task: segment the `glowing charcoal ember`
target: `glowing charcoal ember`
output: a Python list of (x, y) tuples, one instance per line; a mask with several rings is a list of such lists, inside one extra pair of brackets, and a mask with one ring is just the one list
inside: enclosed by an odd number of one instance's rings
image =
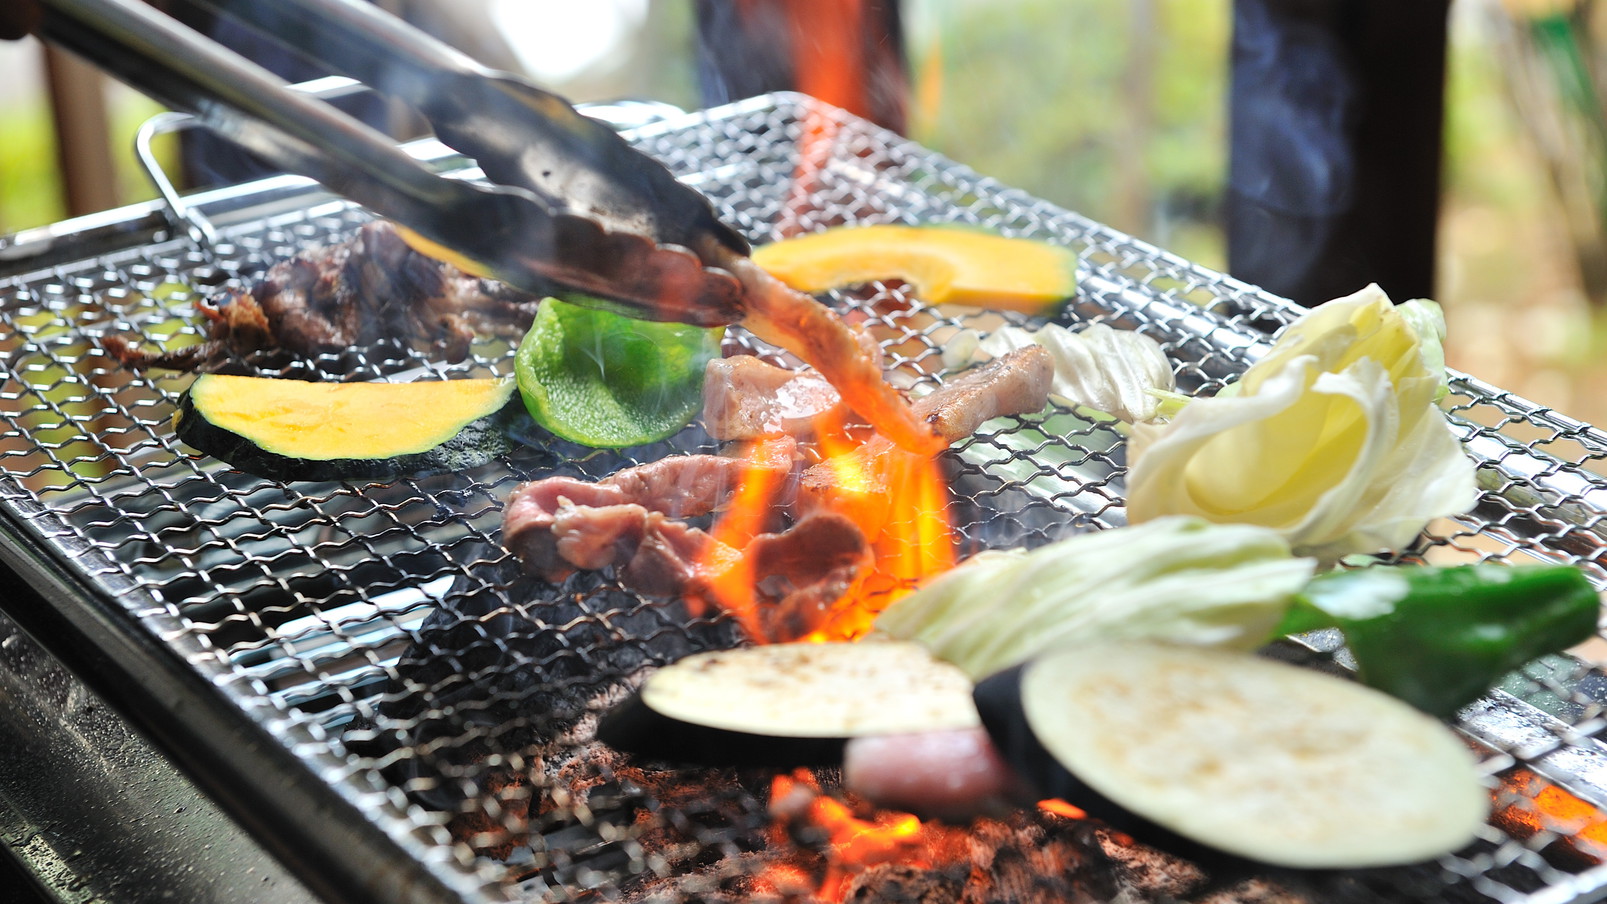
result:
[(849, 887), (875, 867), (886, 864), (925, 869), (948, 865), (968, 853), (965, 828), (937, 823), (924, 823), (913, 814), (888, 809), (859, 813), (845, 801), (823, 794), (816, 778), (804, 769), (774, 777), (771, 790), (771, 811), (778, 821), (778, 831), (811, 831), (823, 834), (820, 846), (824, 861), (813, 893), (818, 901), (838, 901), (846, 899)]

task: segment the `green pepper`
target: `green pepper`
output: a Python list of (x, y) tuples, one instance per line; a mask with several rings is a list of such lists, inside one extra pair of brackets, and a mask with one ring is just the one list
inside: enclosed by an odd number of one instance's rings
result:
[(1324, 628), (1339, 628), (1356, 659), (1361, 681), (1444, 719), (1483, 694), (1504, 675), (1536, 658), (1577, 644), (1596, 634), (1599, 600), (1596, 591), (1582, 571), (1570, 566), (1510, 566), (1484, 564), (1452, 567), (1378, 567), (1326, 574), (1312, 580), (1294, 601), (1279, 629), (1280, 634), (1297, 634)]

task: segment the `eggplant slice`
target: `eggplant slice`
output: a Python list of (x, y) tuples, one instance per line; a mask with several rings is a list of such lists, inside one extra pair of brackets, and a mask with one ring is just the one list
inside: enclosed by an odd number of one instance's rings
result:
[(621, 750), (656, 759), (714, 766), (794, 767), (841, 764), (844, 744), (851, 737), (957, 729), (980, 725), (969, 678), (957, 668), (933, 658), (923, 647), (912, 643), (867, 641), (856, 643), (786, 643), (695, 654), (651, 674), (638, 693), (605, 716), (596, 732), (599, 740)]
[(1422, 861), (1468, 845), (1488, 816), (1489, 798), (1467, 745), (1448, 727), (1391, 697), (1341, 678), (1237, 652), (1142, 643), (1113, 643), (1060, 651), (983, 680), (975, 694), (984, 725), (1007, 761), (1044, 796), (1062, 798), (1138, 838), (1166, 846), (1177, 837), (1262, 864), (1311, 869), (1374, 867)]

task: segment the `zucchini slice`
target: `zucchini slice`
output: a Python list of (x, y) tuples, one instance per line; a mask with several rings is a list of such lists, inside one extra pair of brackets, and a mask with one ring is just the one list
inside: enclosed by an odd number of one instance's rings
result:
[(175, 435), (188, 445), (251, 474), (277, 480), (375, 479), (434, 470), (458, 470), (482, 465), (511, 448), (497, 416), (506, 409), (515, 411), (515, 382), (511, 378), (391, 383), (324, 383), (208, 373), (197, 378), (181, 397), (174, 418)]
[(856, 643), (788, 643), (695, 654), (654, 672), (632, 698), (609, 713), (598, 727), (598, 738), (614, 748), (659, 759), (718, 766), (791, 766), (841, 764), (844, 744), (852, 737), (967, 728), (981, 724), (971, 698), (972, 682), (961, 670), (937, 660), (914, 643), (869, 641)]
[(1241, 653), (1157, 644), (1113, 643), (1064, 650), (988, 678), (975, 689), (981, 718), (1005, 759), (1044, 796), (1063, 798), (1134, 836), (1177, 849), (1177, 838), (1246, 859), (1294, 868), (1357, 868), (1415, 863), (1469, 844), (1488, 816), (1489, 799), (1468, 748), (1448, 727), (1394, 698), (1347, 680)]

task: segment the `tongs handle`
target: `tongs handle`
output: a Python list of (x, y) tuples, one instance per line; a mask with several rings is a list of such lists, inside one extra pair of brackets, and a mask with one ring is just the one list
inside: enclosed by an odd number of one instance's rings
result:
[(474, 159), (493, 182), (526, 188), (556, 207), (596, 221), (606, 229), (644, 235), (659, 243), (690, 248), (709, 266), (724, 266), (732, 255), (746, 256), (748, 242), (718, 218), (705, 197), (677, 181), (667, 169), (636, 151), (611, 128), (580, 114), (565, 100), (515, 76), (491, 70), (456, 49), (361, 0), (187, 0), (258, 28), (267, 36), (412, 105), (428, 119), (441, 141)]
[(407, 214), (395, 209), (400, 202), (446, 207), (464, 199), (466, 187), (435, 177), (383, 135), (323, 103), (286, 89), (284, 81), (137, 0), (43, 0), (45, 10), (39, 36), (74, 52), (166, 105), (193, 113), (204, 124), (287, 171), (307, 175), (339, 193), (404, 220)]
[(324, 103), (288, 90), (282, 80), (137, 0), (41, 0), (46, 10), (39, 35), (79, 54), (165, 104), (195, 114), (201, 122), (285, 170), (312, 177), (334, 191), (404, 225), (429, 245), (455, 252), (465, 265), (537, 295), (560, 292), (582, 303), (614, 308), (632, 316), (713, 326), (735, 322), (742, 318), (741, 287), (728, 273), (707, 269), (691, 249), (664, 246), (650, 235), (609, 229), (609, 225), (559, 206), (516, 183), (486, 186), (434, 175), (377, 132)]

